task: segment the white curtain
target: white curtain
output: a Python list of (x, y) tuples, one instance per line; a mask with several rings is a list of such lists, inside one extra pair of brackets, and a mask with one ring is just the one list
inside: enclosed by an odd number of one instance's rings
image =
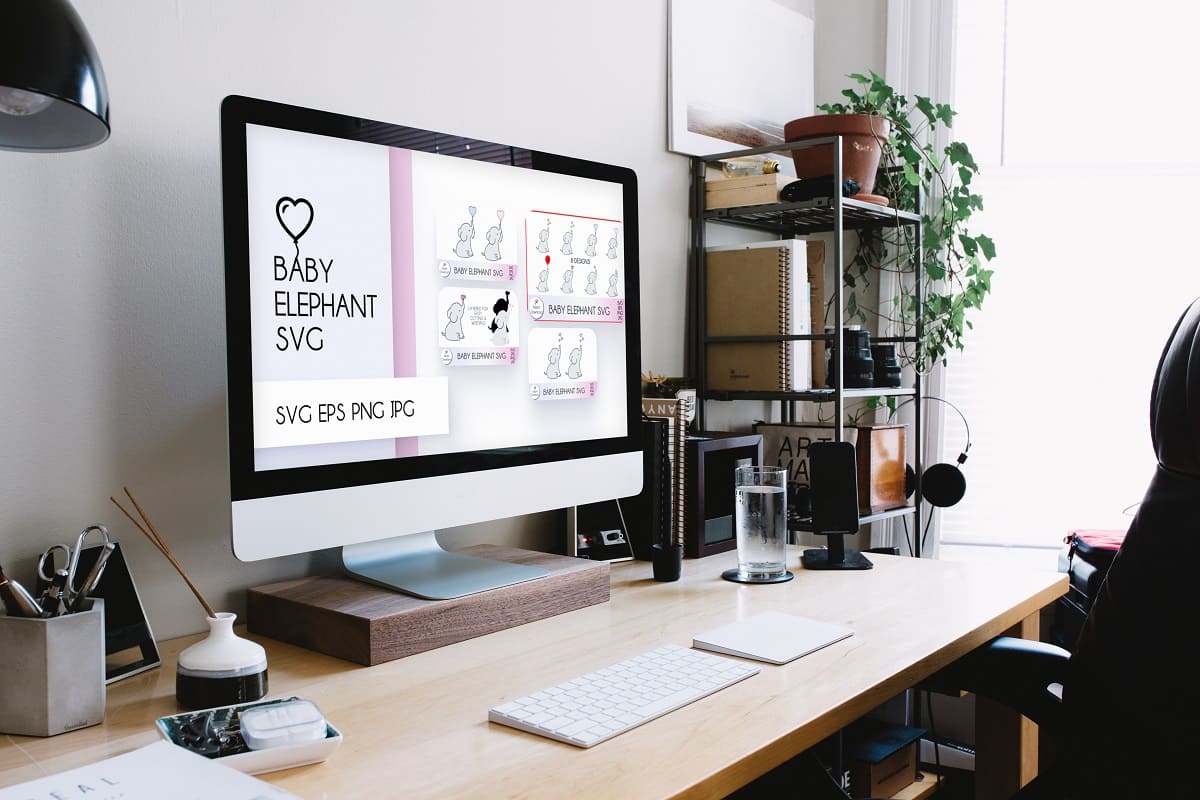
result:
[[(1191, 89), (1199, 12), (1190, 4), (1151, 0), (1137, 4), (1098, 4), (1081, 0), (974, 0), (958, 5), (956, 134), (969, 143), (982, 169), (978, 190), (986, 204), (977, 226), (997, 242), (993, 287), (962, 354), (950, 360), (945, 392), (968, 416), (974, 441), (965, 471), (968, 486), (965, 501), (941, 515), (943, 544), (1056, 549), (1070, 528), (1127, 528), (1130, 506), (1138, 502), (1154, 467), (1148, 427), (1149, 392), (1161, 348), (1180, 313), (1200, 292), (1200, 258), (1196, 253), (1193, 193), (1200, 177), (1200, 150), (1195, 143), (1198, 116)], [(965, 444), (961, 423), (949, 418), (941, 457), (953, 458)]]

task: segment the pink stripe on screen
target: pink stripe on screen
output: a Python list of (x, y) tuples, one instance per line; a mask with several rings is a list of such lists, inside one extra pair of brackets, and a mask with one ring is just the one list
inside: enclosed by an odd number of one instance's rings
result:
[[(412, 168), (411, 151), (389, 147), (391, 214), (392, 304), (394, 377), (416, 377), (416, 345), (414, 311), (414, 282)], [(395, 439), (396, 457), (417, 455), (417, 437)]]

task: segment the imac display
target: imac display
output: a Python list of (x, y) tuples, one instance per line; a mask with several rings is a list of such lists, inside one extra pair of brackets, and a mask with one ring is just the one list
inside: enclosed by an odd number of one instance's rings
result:
[(628, 169), (418, 129), (231, 96), (222, 105), (229, 431), (233, 548), (239, 559), (251, 560), (338, 546), (352, 574), (424, 597), (450, 597), (539, 577), (541, 570), (446, 553), (433, 538), (436, 529), (636, 494), (641, 485), (636, 178)]

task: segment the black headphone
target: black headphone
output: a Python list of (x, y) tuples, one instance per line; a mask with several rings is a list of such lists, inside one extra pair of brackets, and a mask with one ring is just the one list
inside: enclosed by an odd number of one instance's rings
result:
[[(924, 471), (922, 477), (922, 498), (933, 506), (945, 508), (957, 504), (965, 494), (966, 482), (960, 467), (968, 458), (967, 453), (971, 446), (970, 428), (965, 416), (957, 406), (942, 398), (934, 396), (925, 396), (924, 400), (935, 400), (943, 403), (953, 409), (962, 420), (966, 431), (967, 443), (954, 463), (940, 463), (929, 466)], [(906, 487), (906, 498), (911, 497), (915, 490), (916, 480), (915, 471), (910, 465), (906, 465), (905, 473)], [(892, 415), (912, 399), (897, 406)]]

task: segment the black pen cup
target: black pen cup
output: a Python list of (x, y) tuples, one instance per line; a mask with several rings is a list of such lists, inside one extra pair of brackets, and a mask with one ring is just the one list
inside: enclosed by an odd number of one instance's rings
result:
[(679, 580), (681, 573), (683, 549), (681, 545), (655, 545), (653, 549), (652, 562), (654, 580), (662, 582), (670, 582)]

